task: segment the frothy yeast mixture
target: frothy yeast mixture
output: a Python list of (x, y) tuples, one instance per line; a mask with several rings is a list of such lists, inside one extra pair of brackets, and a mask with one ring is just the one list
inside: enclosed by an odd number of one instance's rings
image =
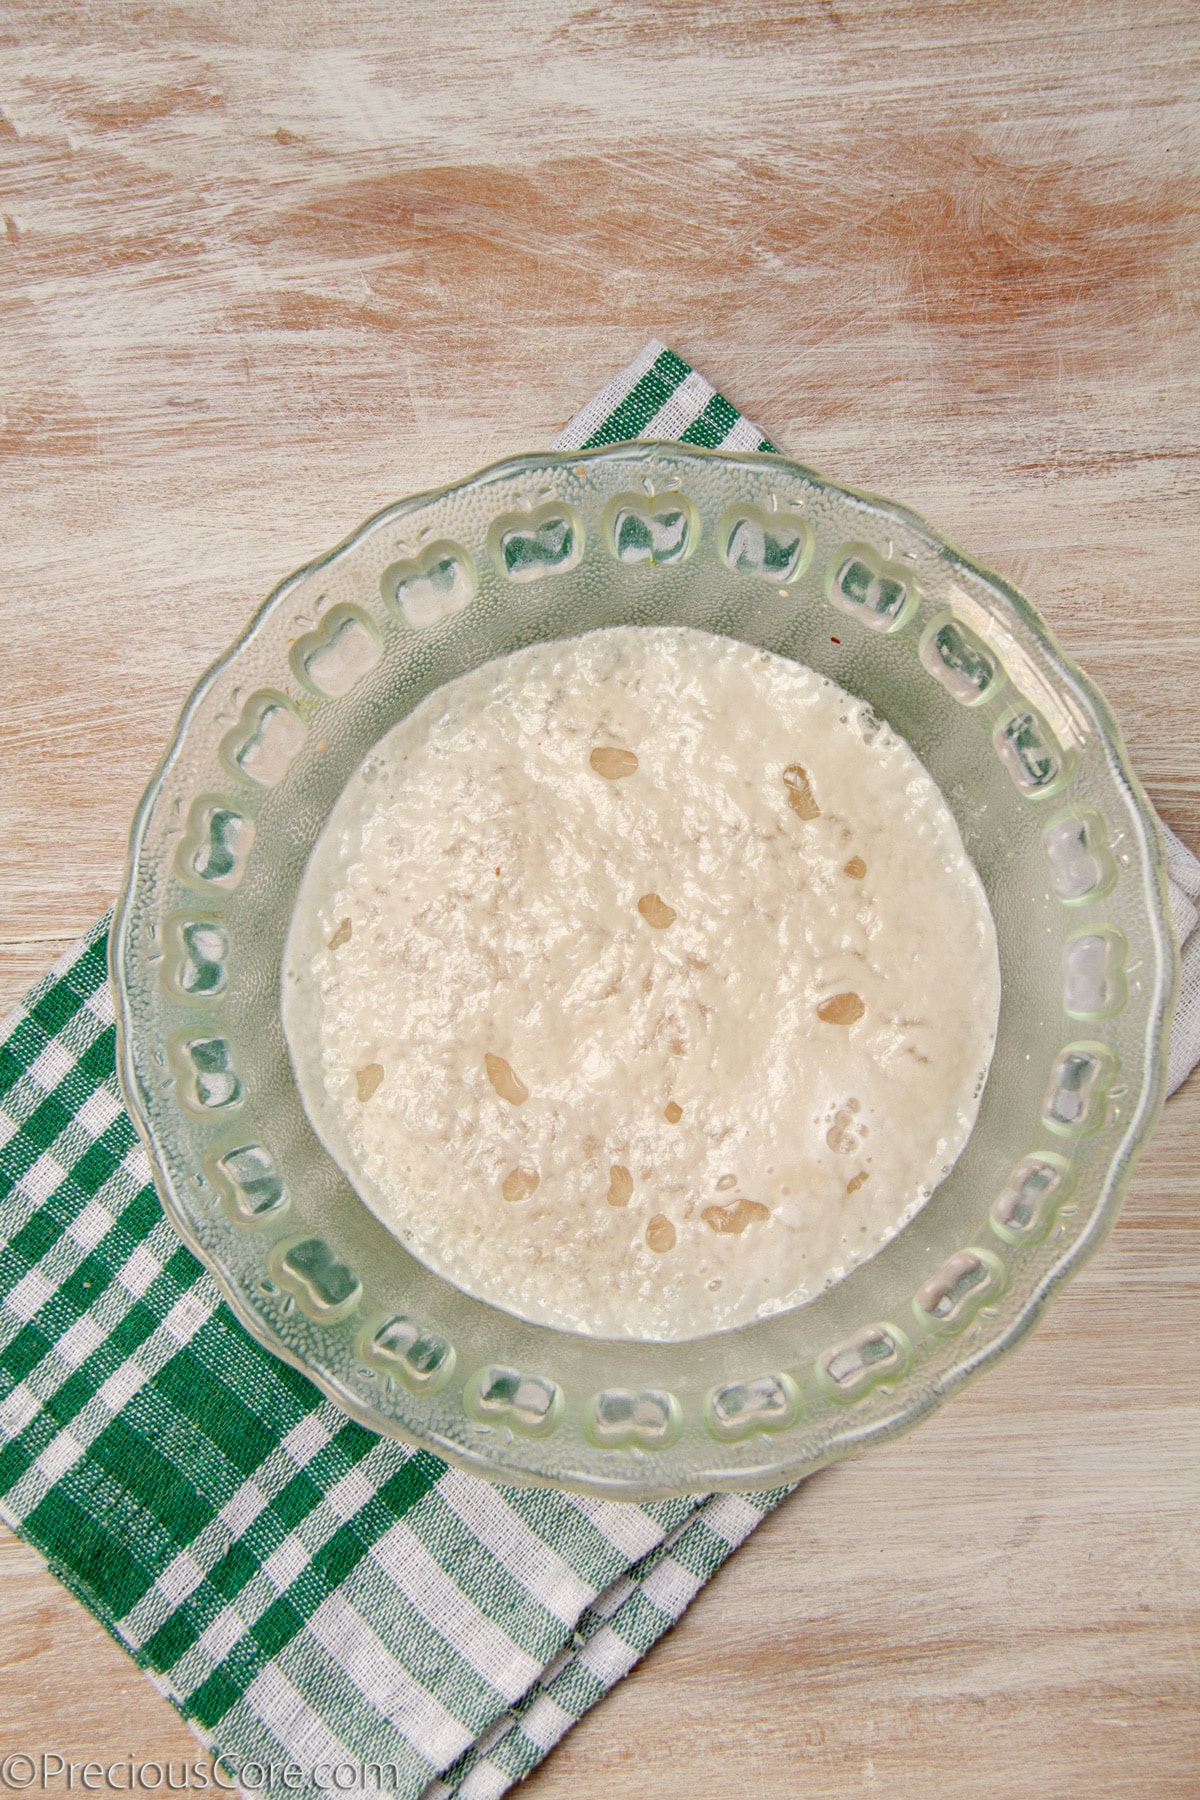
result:
[(531, 1320), (600, 1336), (683, 1340), (801, 1303), (872, 1254), (922, 1205), (968, 1139), (993, 1046), (999, 1001), (998, 949), (985, 895), (942, 796), (908, 745), (859, 701), (810, 669), (728, 639), (686, 629), (621, 627), (520, 650), (439, 688), (375, 746), (338, 799), (304, 875), (285, 955), (282, 1014), (301, 1094), (318, 1134), (370, 1206), (419, 1258), (463, 1289)]

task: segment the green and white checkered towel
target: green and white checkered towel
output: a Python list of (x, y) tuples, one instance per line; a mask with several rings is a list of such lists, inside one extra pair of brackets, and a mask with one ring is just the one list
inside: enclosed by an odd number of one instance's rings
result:
[[(104, 920), (55, 967), (0, 1033), (0, 1514), (135, 1658), (242, 1787), (284, 1794), (379, 1786), (406, 1796), (494, 1797), (537, 1764), (553, 1744), (670, 1627), (698, 1588), (782, 1495), (724, 1496), (634, 1506), (488, 1485), (361, 1428), (248, 1336), (163, 1216), (116, 1080)], [(559, 442), (570, 449), (643, 435), (766, 449), (764, 438), (673, 354), (654, 344), (570, 424)]]
[[(362, 1429), (246, 1334), (163, 1216), (115, 1077), (113, 1010), (106, 982), (106, 918), (49, 973), (0, 1032), (0, 1513), (140, 1664), (242, 1788), (281, 1795), (381, 1788), (406, 1795), (489, 1800), (532, 1769), (564, 1732), (644, 1654), (783, 1492), (629, 1506), (542, 1491), (492, 1487)], [(558, 444), (570, 449), (644, 436), (755, 450), (771, 444), (677, 356), (655, 342), (568, 425)]]

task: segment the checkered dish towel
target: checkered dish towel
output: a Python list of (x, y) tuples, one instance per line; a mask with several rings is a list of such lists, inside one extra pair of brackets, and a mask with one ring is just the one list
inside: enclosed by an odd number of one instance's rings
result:
[[(240, 1787), (281, 1795), (380, 1787), (408, 1798), (487, 1800), (530, 1771), (576, 1719), (632, 1667), (785, 1491), (626, 1505), (544, 1491), (494, 1487), (365, 1430), (249, 1337), (163, 1216), (115, 1077), (113, 1010), (106, 982), (106, 918), (37, 986), (0, 1033), (0, 1514), (143, 1667)], [(574, 449), (642, 436), (749, 450), (773, 446), (676, 355), (654, 342), (569, 424), (558, 445)], [(1186, 942), (1184, 995), (1173, 1048), (1172, 1086), (1200, 1055), (1200, 863), (1169, 839), (1177, 931)]]

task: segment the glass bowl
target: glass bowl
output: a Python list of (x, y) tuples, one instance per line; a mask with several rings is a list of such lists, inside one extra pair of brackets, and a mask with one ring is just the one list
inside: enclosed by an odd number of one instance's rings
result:
[[(477, 1475), (634, 1500), (677, 1493), (774, 1486), (908, 1426), (1023, 1335), (1055, 1289), (1101, 1241), (1160, 1104), (1176, 968), (1158, 831), (1106, 706), (1026, 602), (900, 507), (845, 489), (781, 457), (638, 443), (588, 453), (529, 455), (385, 509), (329, 555), (286, 580), (195, 692), (134, 822), (127, 880), (111, 938), (122, 1080), (169, 1219), (219, 1281), (242, 1324), (368, 1427), (427, 1447)], [(316, 1139), (299, 1101), (280, 1021), (280, 965), (294, 898), (310, 850), (341, 787), (373, 743), (438, 684), (529, 643), (615, 624), (678, 624), (724, 634), (811, 665), (866, 701), (908, 739), (946, 796), (987, 890), (999, 937), (1003, 992), (997, 1046), (974, 1132), (956, 1166), (921, 1212), (871, 1260), (803, 1306), (736, 1329), (678, 1344), (601, 1340), (531, 1324), (466, 1295), (417, 1262), (368, 1210)]]

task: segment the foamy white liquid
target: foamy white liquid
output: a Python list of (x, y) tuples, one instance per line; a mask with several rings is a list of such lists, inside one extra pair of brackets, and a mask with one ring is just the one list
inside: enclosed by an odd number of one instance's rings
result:
[[(944, 800), (910, 748), (862, 703), (813, 671), (730, 640), (691, 630), (625, 627), (531, 647), (439, 688), (377, 744), (340, 795), (304, 874), (285, 954), (282, 1017), (301, 1093), (317, 1132), (368, 1204), (423, 1261), (466, 1290), (534, 1321), (597, 1335), (679, 1339), (734, 1325), (807, 1299), (878, 1249), (926, 1199), (967, 1141), (994, 1042), (1000, 990), (996, 938), (985, 896)], [(593, 750), (633, 752), (637, 769), (614, 780), (591, 765)]]

